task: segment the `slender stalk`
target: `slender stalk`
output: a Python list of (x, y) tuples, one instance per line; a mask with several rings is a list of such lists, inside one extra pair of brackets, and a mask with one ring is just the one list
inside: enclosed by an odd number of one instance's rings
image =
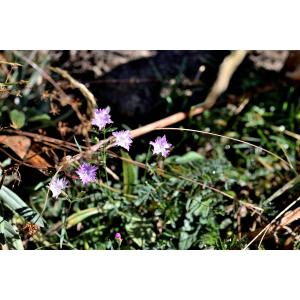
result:
[(293, 165), (292, 167), (289, 162), (285, 160), (276, 154), (268, 150), (254, 144), (238, 139), (222, 135), (209, 132), (205, 131), (191, 129), (181, 128), (171, 128), (167, 127), (169, 128), (157, 128), (154, 130), (166, 130), (181, 131), (194, 132), (203, 134), (208, 135), (219, 137), (227, 139), (240, 143), (246, 144), (262, 151), (271, 155), (281, 161), (290, 168), (293, 169)]

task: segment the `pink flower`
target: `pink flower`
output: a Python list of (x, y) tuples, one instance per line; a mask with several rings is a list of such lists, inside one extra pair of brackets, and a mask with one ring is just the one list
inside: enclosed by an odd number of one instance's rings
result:
[(64, 188), (65, 189), (68, 185), (68, 181), (64, 178), (60, 179), (56, 177), (53, 177), (49, 185), (49, 189), (50, 189), (54, 198), (58, 198), (58, 197)]
[(153, 154), (161, 154), (164, 158), (165, 156), (166, 158), (170, 151), (170, 149), (172, 146), (172, 144), (168, 143), (165, 135), (162, 137), (157, 137), (154, 142), (152, 141), (149, 143), (154, 147), (153, 150)]
[(122, 130), (124, 131), (113, 132), (112, 134), (116, 139), (114, 146), (115, 145), (120, 146), (124, 148), (125, 148), (128, 152), (131, 145), (132, 141), (131, 135), (129, 130)]
[(115, 239), (118, 245), (118, 246), (119, 251), (123, 240), (122, 239), (121, 235), (118, 231), (115, 235)]
[(120, 239), (121, 241), (122, 238), (120, 233), (118, 231), (115, 235), (115, 239)]
[(101, 130), (108, 124), (109, 124), (113, 123), (111, 119), (111, 117), (109, 113), (110, 112), (110, 108), (108, 107), (104, 109), (96, 109), (94, 112), (94, 117), (91, 121), (91, 124), (96, 126)]
[(78, 168), (78, 169), (76, 172), (79, 176), (84, 186), (85, 185), (88, 183), (96, 180), (96, 172), (98, 168), (98, 167), (89, 164), (85, 162)]

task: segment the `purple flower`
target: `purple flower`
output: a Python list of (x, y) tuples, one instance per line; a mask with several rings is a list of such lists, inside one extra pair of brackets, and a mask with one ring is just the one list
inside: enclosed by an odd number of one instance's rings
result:
[(124, 148), (125, 148), (128, 152), (131, 145), (132, 141), (131, 135), (129, 130), (122, 130), (124, 131), (113, 132), (112, 134), (116, 139), (116, 141), (114, 145), (120, 146)]
[(97, 167), (88, 163), (84, 162), (78, 169), (76, 172), (79, 176), (84, 186), (85, 185), (88, 183), (96, 180), (96, 170), (99, 168)]
[(149, 143), (154, 147), (153, 150), (153, 154), (160, 154), (164, 157), (167, 157), (168, 153), (169, 153), (170, 149), (172, 146), (172, 144), (168, 143), (165, 135), (162, 137), (157, 137), (154, 142), (152, 141)]
[(115, 235), (115, 239), (117, 239), (121, 240), (122, 238), (120, 233), (118, 231)]
[(68, 185), (68, 181), (64, 178), (58, 179), (60, 178), (54, 177), (53, 177), (49, 185), (49, 189), (50, 189), (54, 198), (58, 198), (58, 197), (64, 188), (65, 189)]
[(111, 117), (109, 113), (110, 112), (110, 108), (108, 107), (104, 109), (95, 109), (94, 113), (94, 117), (91, 121), (91, 124), (96, 126), (101, 130), (108, 124), (109, 124), (113, 123), (111, 119)]
[(123, 240), (122, 239), (121, 235), (118, 231), (115, 235), (115, 239), (118, 245), (118, 246), (119, 251)]

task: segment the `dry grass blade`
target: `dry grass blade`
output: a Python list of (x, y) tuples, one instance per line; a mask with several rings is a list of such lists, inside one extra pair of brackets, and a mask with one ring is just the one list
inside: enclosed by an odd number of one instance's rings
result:
[[(210, 186), (204, 183), (185, 177), (178, 174), (169, 173), (157, 167), (157, 168), (154, 169), (158, 172), (159, 175), (166, 177), (173, 177), (182, 179), (186, 181), (188, 181), (194, 184), (200, 185), (203, 189), (209, 189), (226, 197), (232, 200), (238, 201), (240, 203), (248, 208), (254, 212), (258, 213), (260, 214), (263, 210), (263, 209), (252, 204), (241, 200), (237, 200), (235, 197), (220, 190), (216, 188)], [(112, 157), (120, 159), (133, 164), (136, 166), (144, 169), (147, 170), (147, 168), (146, 164), (132, 160), (122, 157), (118, 155), (111, 151), (108, 151), (108, 154)]]
[(300, 175), (297, 176), (288, 182), (283, 186), (279, 189), (266, 200), (264, 202), (265, 205), (270, 203), (271, 202), (276, 198), (282, 195), (283, 193), (292, 188), (300, 182)]
[[(229, 56), (225, 58), (221, 66), (216, 80), (207, 99), (201, 104), (193, 107), (187, 112), (179, 112), (165, 118), (135, 129), (130, 131), (132, 138), (135, 138), (143, 135), (153, 131), (158, 128), (163, 128), (172, 125), (181, 121), (189, 117), (197, 115), (203, 113), (206, 108), (211, 108), (214, 104), (220, 94), (225, 91), (227, 87), (234, 72), (242, 62), (246, 55), (247, 55), (247, 51), (233, 51)], [(101, 141), (93, 146), (84, 153), (78, 154), (69, 162), (78, 160), (82, 157), (90, 154), (96, 151), (106, 144), (108, 144), (113, 138), (109, 138)]]
[(57, 67), (51, 67), (50, 69), (69, 81), (73, 87), (78, 88), (85, 98), (86, 98), (87, 102), (87, 111), (90, 116), (91, 117), (92, 117), (93, 111), (97, 106), (95, 98), (93, 94), (89, 91), (85, 85), (79, 82), (71, 76), (68, 72)]
[(181, 128), (156, 128), (156, 130), (170, 130), (181, 131), (194, 132), (209, 135), (227, 139), (230, 140), (240, 143), (246, 144), (262, 151), (271, 155), (275, 157), (281, 161), (290, 168), (293, 169), (287, 161), (283, 159), (279, 156), (272, 152), (254, 144), (238, 139), (226, 136), (213, 133), (204, 131), (191, 129)]
[(21, 64), (17, 63), (10, 62), (4, 61), (0, 61), (0, 64), (3, 64), (8, 65), (14, 67), (23, 66)]
[[(11, 134), (18, 135), (31, 138), (36, 142), (40, 143), (44, 143), (56, 148), (61, 147), (62, 149), (71, 150), (77, 152), (78, 152), (78, 149), (74, 143), (70, 143), (70, 142), (54, 138), (39, 134), (35, 133), (18, 130), (3, 129), (2, 132)], [(82, 148), (86, 148), (85, 146), (81, 146)]]
[(284, 227), (300, 219), (300, 207), (299, 207), (295, 209), (295, 210), (287, 212), (285, 216), (281, 219), (280, 226)]
[[(210, 186), (206, 184), (183, 176), (178, 174), (175, 174), (167, 172), (160, 168), (156, 167), (155, 170), (158, 174), (167, 178), (172, 177), (179, 178), (186, 181), (199, 185), (204, 189), (209, 189), (226, 197), (230, 199), (235, 200), (235, 197), (220, 190), (216, 188)], [(114, 157), (132, 164), (137, 166), (146, 170), (148, 169), (146, 165), (142, 163), (129, 159), (122, 157), (108, 150), (108, 154), (112, 157)]]
[(264, 238), (264, 237), (276, 220), (277, 220), (283, 215), (293, 206), (300, 200), (300, 197), (297, 198), (297, 199), (290, 204), (282, 211), (263, 229), (245, 246), (243, 250), (247, 250), (251, 244), (257, 240), (262, 234), (262, 237), (260, 241), (259, 246)]
[(61, 103), (62, 105), (66, 105), (71, 104), (71, 99), (62, 89), (50, 76), (49, 74), (48, 74), (34, 62), (30, 59), (21, 54), (20, 52), (14, 51), (14, 53), (15, 55), (23, 60), (30, 65), (37, 71), (41, 74), (43, 78), (50, 82), (59, 93), (61, 96)]
[(234, 51), (225, 58), (220, 67), (218, 75), (216, 80), (211, 90), (206, 99), (203, 103), (197, 105), (191, 108), (189, 112), (179, 112), (165, 118), (141, 127), (131, 131), (132, 137), (137, 137), (143, 135), (152, 131), (160, 127), (166, 127), (172, 125), (181, 121), (186, 118), (194, 116), (202, 113), (206, 109), (210, 109), (215, 103), (217, 99), (222, 93), (226, 91), (232, 76), (247, 54), (247, 51)]
[(234, 51), (226, 57), (220, 66), (217, 78), (215, 82), (204, 103), (199, 105), (207, 109), (211, 108), (215, 103), (219, 96), (224, 92), (225, 92), (234, 73), (247, 55), (247, 51), (240, 50), (238, 51)]

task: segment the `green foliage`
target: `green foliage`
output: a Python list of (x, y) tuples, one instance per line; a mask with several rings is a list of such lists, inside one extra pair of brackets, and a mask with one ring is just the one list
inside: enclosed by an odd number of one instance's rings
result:
[[(4, 184), (0, 190), (0, 243), (14, 249), (26, 248), (53, 249), (119, 249), (114, 237), (116, 232), (122, 233), (121, 249), (223, 249), (243, 249), (251, 239), (252, 233), (266, 225), (299, 195), (299, 174), (300, 140), (299, 136), (300, 116), (299, 87), (292, 87), (286, 83), (279, 84), (270, 91), (261, 93), (251, 92), (266, 81), (260, 74), (251, 72), (240, 77), (238, 84), (240, 95), (235, 95), (229, 102), (226, 95), (215, 108), (206, 111), (199, 117), (191, 118), (180, 123), (183, 127), (203, 130), (249, 142), (269, 150), (288, 162), (290, 168), (275, 157), (252, 146), (222, 138), (181, 131), (164, 131), (174, 148), (166, 159), (154, 157), (147, 149), (149, 141), (148, 135), (133, 141), (141, 146), (129, 153), (112, 148), (123, 160), (113, 157), (102, 149), (88, 159), (99, 167), (98, 178), (96, 182), (84, 186), (72, 175), (77, 167), (75, 163), (61, 171), (71, 183), (67, 191), (56, 199), (47, 194), (49, 182), (53, 174), (49, 172), (37, 178), (34, 185), (24, 187), (24, 192), (30, 195), (24, 201), (12, 191), (11, 182), (16, 179), (13, 174), (6, 176)], [(19, 83), (10, 86), (7, 98), (0, 102), (1, 125), (34, 132), (38, 129), (48, 130), (49, 136), (55, 131), (55, 137), (74, 142), (73, 147), (79, 152), (84, 151), (86, 146), (96, 143), (116, 129), (111, 127), (100, 133), (94, 129), (89, 130), (89, 137), (73, 134), (69, 140), (63, 136), (64, 130), (58, 131), (58, 123), (61, 127), (63, 122), (69, 122), (66, 130), (78, 129), (82, 124), (76, 126), (78, 114), (61, 104), (58, 116), (52, 112), (53, 107), (63, 100), (37, 70), (26, 65), (13, 71), (10, 80)], [(184, 61), (176, 78), (163, 84), (166, 113), (189, 109), (192, 100), (184, 85)], [(278, 231), (279, 239), (271, 234), (262, 241), (261, 249), (284, 248), (288, 233)], [(33, 238), (27, 238), (16, 228), (27, 223), (36, 223), (42, 230)], [(299, 223), (290, 224), (294, 239), (291, 247), (299, 250)], [(48, 69), (49, 58), (40, 52), (33, 55), (41, 68)], [(55, 165), (68, 152), (60, 149), (54, 158)], [(202, 88), (201, 83), (193, 82), (194, 90)], [(22, 96), (15, 101), (19, 89)], [(82, 104), (78, 109), (82, 112), (86, 108)], [(10, 169), (11, 165), (2, 164), (3, 168)], [(0, 73), (2, 83), (7, 78)], [(22, 80), (26, 82), (25, 86), (19, 85)], [(258, 242), (251, 246), (258, 249)], [(140, 164), (131, 164), (130, 159)]]
[[(133, 191), (135, 184), (136, 186), (137, 180), (137, 174), (138, 170), (137, 167), (130, 163), (124, 160), (123, 162), (122, 160), (123, 179), (123, 183), (124, 189), (123, 187), (124, 194), (131, 194)], [(122, 157), (127, 158), (125, 159), (131, 160), (131, 159), (128, 153), (122, 150), (121, 151)]]
[(12, 124), (14, 128), (18, 129), (22, 128), (25, 124), (25, 114), (21, 111), (19, 111), (15, 109), (12, 109), (9, 114)]
[(8, 188), (4, 186), (2, 186), (0, 190), (0, 201), (2, 201), (4, 205), (8, 207), (10, 210), (19, 215), (29, 222), (34, 223), (41, 227), (45, 226), (44, 225), (43, 221), (40, 215), (26, 204), (23, 200)]
[(4, 245), (6, 244), (9, 249), (21, 250), (25, 249), (23, 247), (22, 241), (16, 228), (9, 223), (9, 222), (5, 220), (0, 215), (0, 244)]

